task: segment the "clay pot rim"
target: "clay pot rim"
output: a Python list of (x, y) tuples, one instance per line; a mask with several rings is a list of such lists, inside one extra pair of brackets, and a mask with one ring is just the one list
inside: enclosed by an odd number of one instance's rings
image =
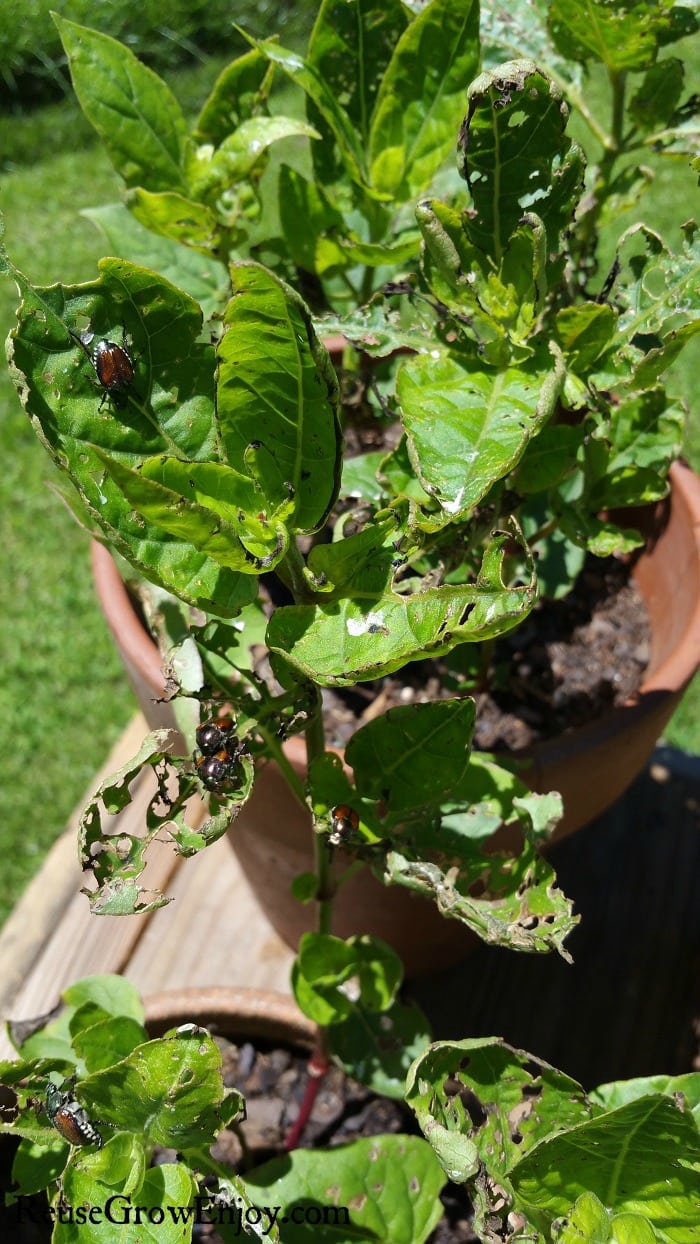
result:
[(245, 986), (206, 986), (164, 990), (144, 997), (145, 1024), (151, 1033), (159, 1035), (168, 1029), (189, 1022), (199, 1022), (202, 1026), (214, 1028), (217, 1033), (242, 1037), (259, 1037), (278, 1040), (307, 1049), (312, 1048), (317, 1032), (316, 1025), (302, 1014), (292, 996), (278, 991)]
[[(91, 547), (92, 568), (97, 594), (111, 630), (125, 656), (151, 687), (161, 694), (166, 690), (160, 654), (157, 645), (142, 624), (112, 556), (106, 545), (94, 540)], [(643, 698), (653, 692), (672, 692), (682, 690), (692, 678), (700, 661), (700, 600), (699, 596), (683, 636), (673, 650), (654, 673), (643, 681), (635, 698), (629, 702), (630, 706), (638, 705)], [(674, 494), (685, 508), (690, 517), (697, 560), (700, 565), (700, 479), (690, 467), (680, 460), (671, 466), (670, 477)]]

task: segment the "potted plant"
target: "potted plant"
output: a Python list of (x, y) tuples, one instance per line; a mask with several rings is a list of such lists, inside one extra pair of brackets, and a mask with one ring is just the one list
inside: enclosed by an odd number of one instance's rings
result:
[[(346, 804), (358, 814), (358, 844), (376, 873), (435, 899), (445, 874), (425, 871), (426, 839), (409, 842), (415, 818), (434, 849), (458, 808), (480, 802), (489, 761), (465, 763), (474, 727), (471, 693), (489, 694), (508, 682), (508, 662), (497, 642), (532, 617), (538, 594), (565, 599), (589, 554), (634, 558), (653, 615), (673, 590), (674, 626), (657, 625), (644, 696), (564, 742), (545, 740), (529, 770), (516, 750), (509, 764), (535, 789), (565, 789), (564, 830), (586, 821), (619, 791), (643, 762), (698, 662), (698, 600), (676, 589), (700, 584), (695, 479), (678, 466), (670, 513), (648, 514), (666, 503), (669, 469), (680, 452), (683, 403), (667, 394), (660, 378), (696, 329), (696, 245), (690, 225), (680, 255), (642, 224), (623, 233), (606, 274), (598, 271), (601, 229), (646, 183), (618, 164), (641, 146), (678, 150), (685, 136), (680, 61), (661, 78), (656, 50), (693, 25), (687, 14), (649, 16), (640, 46), (617, 52), (610, 32), (592, 49), (574, 20), (552, 9), (548, 29), (503, 22), (491, 9), (482, 41), (477, 5), (433, 2), (411, 19), (398, 4), (379, 17), (362, 6), (323, 4), (305, 58), (259, 40), (221, 75), (190, 134), (167, 87), (116, 41), (59, 19), (78, 97), (125, 181), (131, 214), (154, 231), (153, 264), (178, 264), (179, 285), (127, 260), (106, 259), (92, 284), (37, 291), (16, 271), (24, 301), (9, 352), (24, 402), (50, 452), (71, 478), (66, 498), (86, 525), (168, 598), (155, 612), (175, 676), (169, 687), (190, 758), (180, 765), (172, 821), (208, 768), (191, 762), (199, 720), (231, 709), (240, 746), (221, 782), (210, 782), (217, 834), (251, 795), (254, 762), (274, 761), (294, 796), (282, 812), (253, 814), (269, 785), (262, 782), (232, 840), (250, 877), (263, 876), (273, 919), (297, 912), (287, 886), (299, 863), (307, 796), (319, 831), (332, 834), (332, 807)], [(327, 753), (320, 713), (322, 689), (377, 713), (347, 743), (354, 785)], [(580, 92), (580, 68), (593, 55), (609, 68), (612, 126), (603, 133)], [(605, 148), (586, 180), (584, 153), (569, 136), (560, 81)], [(272, 72), (287, 74), (308, 96), (306, 120), (271, 111)], [(446, 906), (461, 921), (475, 875), (486, 876), (485, 902), (503, 887), (478, 852)], [(537, 53), (546, 67), (512, 59), (478, 74), (483, 48), (510, 39)], [(367, 929), (353, 881), (340, 893), (339, 930)], [(265, 165), (271, 148), (286, 142), (311, 145), (306, 167), (294, 147), (273, 179)], [(410, 795), (397, 791), (421, 754), (433, 783)], [(341, 367), (342, 395), (322, 338), (341, 332), (347, 344)], [(121, 249), (130, 246), (122, 215), (100, 216)], [(284, 843), (262, 845), (267, 828), (291, 834), (291, 855)], [(270, 858), (284, 880), (280, 897), (270, 902)], [(632, 740), (615, 751), (610, 740), (632, 719)], [(405, 775), (394, 779), (396, 750), (405, 752)], [(681, 568), (669, 555), (681, 526)], [(642, 81), (631, 95), (624, 75), (638, 72)], [(593, 733), (579, 767), (571, 754)], [(400, 828), (402, 862), (389, 863)], [(140, 762), (158, 763), (160, 739)], [(457, 168), (448, 159), (457, 135)]]
[[(23, 296), (9, 357), (26, 409), (50, 452), (71, 478), (65, 496), (89, 531), (98, 533), (158, 590), (156, 623), (169, 650), (169, 694), (189, 751), (172, 756), (165, 731), (153, 731), (135, 758), (98, 791), (81, 820), (81, 854), (97, 883), (89, 898), (96, 913), (145, 911), (166, 901), (139, 889), (148, 845), (165, 831), (184, 856), (204, 848), (231, 827), (234, 844), (273, 764), (286, 782), (287, 802), (265, 819), (284, 829), (296, 803), (310, 815), (307, 857), (295, 869), (294, 898), (317, 928), (300, 937), (293, 982), (298, 1005), (321, 1029), (317, 1059), (333, 1054), (387, 1092), (397, 1092), (414, 1052), (408, 1098), (450, 1177), (472, 1182), (479, 1231), (574, 1239), (585, 1223), (612, 1232), (609, 1209), (641, 1215), (650, 1209), (626, 1195), (606, 1199), (596, 1181), (549, 1196), (546, 1171), (562, 1169), (570, 1132), (636, 1128), (650, 1085), (588, 1096), (568, 1078), (493, 1039), (430, 1048), (419, 1019), (396, 1001), (402, 970), (394, 950), (374, 936), (371, 875), (430, 901), (449, 926), (522, 951), (560, 951), (576, 919), (540, 849), (562, 813), (559, 796), (532, 792), (513, 769), (471, 749), (476, 707), (469, 691), (489, 686), (495, 643), (532, 616), (540, 583), (561, 596), (589, 553), (631, 556), (645, 543), (634, 511), (666, 497), (668, 469), (680, 450), (681, 409), (659, 380), (695, 329), (697, 309), (688, 296), (697, 268), (692, 228), (678, 256), (642, 225), (622, 237), (608, 276), (596, 276), (597, 227), (634, 188), (615, 160), (632, 146), (623, 117), (649, 142), (682, 143), (681, 83), (657, 73), (656, 50), (693, 24), (686, 12), (645, 12), (633, 59), (619, 67), (619, 13), (597, 4), (605, 38), (596, 48), (564, 2), (550, 10), (550, 38), (534, 24), (522, 44), (539, 54), (483, 70), (477, 5), (434, 0), (416, 15), (398, 3), (376, 11), (359, 2), (322, 5), (306, 58), (259, 40), (220, 77), (191, 135), (168, 88), (113, 40), (59, 20), (78, 97), (124, 177), (134, 217), (156, 232), (152, 264), (172, 266), (175, 242), (202, 257), (168, 269), (178, 281), (123, 259), (104, 259), (96, 282), (38, 290), (2, 255)], [(182, 1142), (189, 1191), (204, 1139), (239, 1108), (214, 1075), (188, 1100), (194, 1057), (215, 1057), (199, 1033), (172, 1034), (151, 1055), (137, 1014), (109, 1075), (101, 1054), (82, 1055), (94, 1026), (111, 1035), (114, 1007), (80, 992), (67, 1022), (77, 1043), (50, 1067), (45, 1050), (7, 1072), (24, 1109), (38, 1081), (54, 1078), (43, 1113), (85, 1142), (100, 1118), (124, 1130), (87, 1157), (81, 1144), (68, 1162), (70, 1193), (91, 1198), (72, 1173), (105, 1171), (125, 1145), (124, 1180), (144, 1187), (143, 1105), (110, 1104), (115, 1080), (152, 1058), (170, 1086)], [(575, 95), (577, 65), (595, 53), (610, 63), (614, 105), (610, 144), (588, 187), (556, 74)], [(437, 695), (396, 701), (373, 686), (363, 720), (340, 756), (324, 733), (324, 698), (332, 688), (354, 692), (428, 660)], [(406, 1194), (423, 1216), (383, 1238), (426, 1239), (441, 1169), (422, 1142), (405, 1162)], [(142, 835), (109, 835), (100, 814), (126, 806), (131, 779), (147, 765), (159, 784)], [(649, 1116), (688, 1154), (695, 1143), (695, 1123), (662, 1093)], [(305, 121), (268, 109), (274, 69), (289, 75), (309, 97)], [(264, 180), (270, 144), (309, 138), (314, 165), (284, 164), (276, 180)], [(286, 1205), (298, 1199), (310, 1175), (303, 1158), (270, 1175)], [(349, 344), (342, 360), (342, 393), (322, 337), (340, 332)], [(318, 1177), (360, 1198), (359, 1188), (329, 1158)], [(269, 851), (264, 900), (273, 920), (283, 900), (271, 893), (280, 857)], [(192, 793), (208, 795), (212, 814), (198, 829), (187, 824)], [(493, 1090), (510, 1125), (495, 1132), (483, 1113)], [(622, 70), (644, 75), (626, 113)], [(356, 926), (350, 939), (334, 914), (346, 896)], [(74, 1090), (64, 1087), (77, 1057), (89, 1075)], [(352, 885), (370, 894), (371, 913), (358, 916)], [(489, 40), (515, 37), (492, 11)], [(411, 907), (414, 941), (426, 941), (421, 908)], [(303, 770), (284, 745), (304, 736)], [(458, 134), (458, 170), (443, 167)], [(274, 190), (280, 210), (272, 223), (266, 196)], [(122, 217), (102, 216), (116, 238)], [(679, 1181), (680, 1216), (689, 1193)]]

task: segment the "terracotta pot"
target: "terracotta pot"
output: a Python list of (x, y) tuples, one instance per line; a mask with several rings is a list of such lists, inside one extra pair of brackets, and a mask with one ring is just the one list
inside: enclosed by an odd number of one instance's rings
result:
[[(700, 662), (700, 479), (680, 462), (672, 467), (672, 492), (666, 503), (638, 515), (640, 528), (649, 532), (648, 543), (632, 572), (649, 611), (652, 635), (650, 662), (640, 691), (632, 701), (569, 733), (537, 745), (530, 753), (516, 754), (523, 778), (535, 791), (560, 790), (566, 812), (553, 837), (559, 840), (601, 814), (625, 791), (643, 767)], [(306, 816), (293, 799), (278, 769), (267, 765), (244, 812), (229, 833), (242, 868), (277, 932), (294, 947), (302, 931), (313, 926), (314, 911), (295, 902), (289, 888), (294, 877), (312, 867), (310, 830)], [(340, 936), (369, 931), (389, 941), (400, 953), (410, 975), (459, 958), (474, 940), (460, 925), (440, 917), (431, 903), (400, 889), (387, 888), (363, 874), (340, 889), (332, 929)], [(156, 645), (145, 632), (107, 550), (95, 544), (93, 558), (98, 594), (149, 723), (163, 724), (169, 706), (152, 704), (164, 687)], [(286, 744), (291, 762), (303, 773), (303, 743), (297, 737)], [(508, 837), (500, 834), (494, 845), (508, 846)]]
[(270, 1040), (279, 1040), (303, 1049), (310, 1049), (314, 1043), (315, 1025), (300, 1012), (291, 996), (276, 991), (251, 988), (221, 987), (207, 987), (163, 991), (146, 997), (144, 1001), (146, 1027), (153, 1038), (169, 1029), (192, 1021), (210, 1029), (213, 1033), (242, 1038), (264, 1038)]

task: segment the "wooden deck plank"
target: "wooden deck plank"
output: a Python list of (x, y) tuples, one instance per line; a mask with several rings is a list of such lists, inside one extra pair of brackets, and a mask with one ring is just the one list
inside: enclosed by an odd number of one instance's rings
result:
[(184, 861), (174, 874), (168, 892), (174, 902), (156, 913), (136, 945), (124, 973), (144, 994), (189, 985), (251, 985), (288, 991), (292, 952), (269, 925), (242, 874), (228, 840), (224, 838), (206, 849), (193, 859)]
[(132, 755), (136, 753), (147, 731), (145, 720), (139, 713), (129, 723), (72, 813), (67, 827), (51, 848), (40, 870), (30, 883), (0, 931), (0, 1015), (5, 1014), (8, 1006), (29, 974), (45, 943), (53, 934), (73, 896), (79, 891), (83, 878), (78, 859), (77, 832), (79, 821), (87, 801), (102, 781), (117, 769)]

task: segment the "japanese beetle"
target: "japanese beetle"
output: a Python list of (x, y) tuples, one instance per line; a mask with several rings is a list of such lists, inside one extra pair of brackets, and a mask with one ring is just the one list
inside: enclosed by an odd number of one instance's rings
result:
[(212, 756), (222, 749), (238, 746), (238, 739), (232, 734), (235, 724), (231, 716), (226, 715), (203, 723), (196, 730), (196, 744), (204, 756)]
[(91, 331), (77, 334), (69, 330), (73, 338), (85, 352), (93, 365), (98, 381), (104, 391), (101, 404), (109, 397), (113, 400), (117, 407), (123, 407), (128, 399), (128, 391), (132, 386), (135, 376), (135, 367), (127, 345), (126, 332), (124, 327), (121, 346), (109, 339), (101, 339), (93, 347), (94, 335)]
[(76, 1146), (94, 1146), (101, 1149), (103, 1142), (102, 1137), (91, 1121), (84, 1107), (69, 1093), (62, 1092), (53, 1082), (49, 1081), (46, 1090), (45, 1111), (52, 1125), (69, 1144)]
[(233, 755), (225, 748), (212, 755), (202, 755), (196, 762), (197, 774), (207, 789), (216, 794), (221, 793), (226, 787), (230, 789), (241, 783), (234, 781), (237, 757), (240, 751)]
[(340, 845), (351, 837), (359, 829), (359, 815), (350, 805), (340, 804), (331, 809), (332, 823), (328, 841), (335, 846)]

